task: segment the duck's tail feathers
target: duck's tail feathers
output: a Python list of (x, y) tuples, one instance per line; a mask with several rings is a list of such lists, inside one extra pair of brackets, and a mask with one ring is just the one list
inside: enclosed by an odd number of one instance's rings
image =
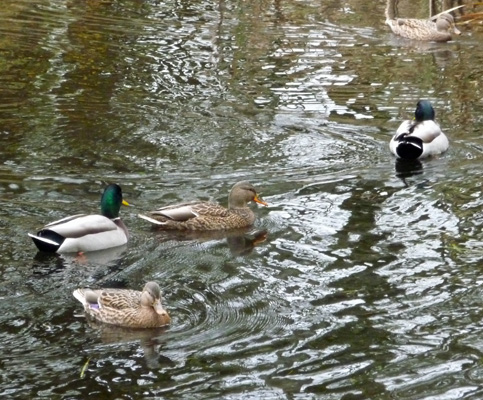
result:
[(73, 295), (75, 298), (85, 306), (88, 304), (85, 298), (84, 291), (83, 289), (76, 289), (75, 291), (74, 289)]
[(100, 304), (98, 302), (99, 295), (99, 291), (95, 291), (87, 288), (85, 289), (77, 289), (73, 292), (73, 296), (83, 305), (86, 311), (97, 310), (101, 308)]
[(48, 252), (55, 252), (58, 250), (62, 243), (48, 238), (48, 237), (39, 236), (28, 233), (28, 235), (33, 241), (36, 246), (37, 246), (38, 250)]
[(418, 138), (411, 137), (407, 137), (399, 142), (396, 148), (397, 155), (403, 159), (411, 160), (415, 160), (419, 158), (424, 152), (422, 140)]
[(147, 221), (153, 224), (158, 225), (166, 225), (166, 222), (163, 222), (147, 216), (146, 215), (138, 214), (138, 217)]

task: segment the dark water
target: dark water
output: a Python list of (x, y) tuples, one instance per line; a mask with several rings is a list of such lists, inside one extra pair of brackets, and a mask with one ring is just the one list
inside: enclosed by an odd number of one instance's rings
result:
[[(482, 225), (481, 170), (483, 155), (482, 34), (468, 26), (456, 41), (444, 44), (419, 44), (397, 40), (384, 25), (384, 1), (370, 2), (332, 0), (295, 2), (267, 1), (51, 1), (3, 0), (0, 15), (0, 227), (1, 317), (0, 396), (13, 399), (154, 398), (199, 399), (483, 399)], [(226, 202), (228, 190), (237, 181), (248, 179), (258, 188), (270, 207), (255, 209), (259, 219), (251, 232), (233, 237), (177, 238), (152, 231), (136, 214), (168, 203), (199, 198)], [(121, 210), (132, 237), (127, 247), (80, 258), (40, 254), (25, 234), (66, 215), (97, 211), (100, 195), (107, 181), (119, 183), (132, 207)], [(159, 281), (173, 324), (165, 330), (140, 332), (88, 325), (71, 293), (77, 286), (141, 288), (147, 280)], [(445, 156), (415, 164), (399, 166), (388, 152), (388, 141), (402, 119), (410, 118), (419, 98), (430, 99), (452, 146)], [(426, 2), (401, 9), (408, 16), (425, 16)], [(256, 231), (267, 231), (267, 240), (253, 247)]]

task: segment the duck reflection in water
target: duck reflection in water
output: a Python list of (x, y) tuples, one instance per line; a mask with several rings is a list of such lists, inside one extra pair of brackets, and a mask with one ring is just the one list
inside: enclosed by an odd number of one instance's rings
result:
[(124, 246), (120, 246), (108, 249), (85, 253), (84, 252), (74, 253), (65, 253), (60, 255), (60, 257), (63, 261), (66, 266), (77, 265), (93, 265), (106, 266), (115, 263), (121, 259), (127, 249), (127, 245), (122, 245)]
[(234, 256), (244, 256), (250, 254), (256, 246), (266, 241), (269, 233), (265, 230), (259, 230), (257, 231), (251, 232), (244, 235), (238, 235), (228, 236), (226, 239), (229, 248), (231, 252)]
[(104, 324), (88, 319), (88, 324), (90, 328), (95, 330), (99, 335), (99, 337), (103, 344), (108, 345), (118, 344), (120, 346), (127, 344), (138, 342), (143, 352), (147, 368), (154, 369), (159, 368), (162, 366), (169, 366), (175, 363), (167, 357), (160, 354), (164, 341), (164, 334), (168, 328), (164, 327), (145, 329), (135, 329)]
[(128, 246), (120, 246), (118, 247), (94, 252), (82, 253), (69, 253), (61, 254), (55, 253), (37, 252), (33, 259), (31, 270), (36, 279), (41, 280), (46, 287), (55, 287), (59, 284), (63, 286), (67, 284), (77, 285), (80, 279), (91, 279), (95, 281), (101, 280), (118, 273), (122, 267), (122, 261)]
[(165, 242), (170, 240), (185, 241), (192, 241), (194, 240), (202, 243), (205, 242), (221, 240), (226, 240), (226, 243), (230, 251), (233, 256), (245, 256), (251, 253), (255, 247), (266, 241), (268, 236), (268, 231), (264, 229), (256, 230), (249, 228), (241, 228), (243, 229), (238, 229), (223, 231), (208, 231), (204, 232), (186, 231), (163, 231), (158, 233), (157, 237), (160, 242)]
[(396, 159), (395, 166), (396, 176), (401, 179), (405, 186), (408, 187), (409, 185), (406, 180), (406, 179), (416, 175), (419, 175), (423, 173), (423, 166), (420, 160), (412, 160)]

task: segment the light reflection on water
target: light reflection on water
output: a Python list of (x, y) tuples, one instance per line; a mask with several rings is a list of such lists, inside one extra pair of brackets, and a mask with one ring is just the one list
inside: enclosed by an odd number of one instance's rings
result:
[[(483, 54), (474, 39), (478, 32), (469, 32), (455, 43), (422, 45), (396, 40), (382, 25), (384, 5), (329, 2), (322, 8), (314, 3), (115, 2), (32, 2), (6, 1), (0, 17), (3, 47), (0, 170), (1, 225), (0, 257), (2, 312), (0, 393), (6, 398), (121, 398), (344, 398), (477, 398), (481, 389), (481, 315), (479, 266), (482, 258), (480, 161), (482, 145), (479, 130), (483, 106), (476, 78)], [(128, 247), (80, 257), (37, 254), (25, 233), (66, 215), (98, 210), (99, 195), (106, 182), (118, 181), (132, 207), (120, 211), (132, 234)], [(254, 229), (227, 237), (174, 237), (153, 230), (135, 215), (164, 204), (197, 198), (225, 203), (230, 186), (243, 178), (252, 181), (270, 206), (254, 210), (259, 217)], [(159, 331), (137, 332), (87, 324), (71, 291), (84, 285), (140, 288), (146, 280), (158, 280), (173, 326)], [(388, 140), (402, 119), (410, 118), (418, 98), (429, 97), (453, 146), (446, 156), (416, 164), (397, 164), (388, 152)]]

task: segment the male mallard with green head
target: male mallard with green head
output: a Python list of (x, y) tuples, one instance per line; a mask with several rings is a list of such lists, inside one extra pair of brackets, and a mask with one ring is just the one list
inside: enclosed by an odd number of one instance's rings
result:
[(161, 291), (159, 285), (155, 282), (147, 282), (142, 291), (123, 289), (100, 289), (96, 290), (86, 289), (77, 289), (73, 292), (73, 296), (83, 304), (87, 317), (99, 322), (114, 325), (131, 328), (156, 328), (170, 324), (170, 317), (161, 305)]
[(139, 214), (138, 216), (150, 222), (161, 229), (171, 230), (206, 231), (235, 229), (249, 226), (253, 224), (255, 220), (255, 216), (253, 212), (246, 204), (251, 201), (267, 206), (267, 203), (258, 196), (254, 187), (249, 182), (243, 181), (235, 184), (231, 190), (228, 201), (228, 209), (216, 203), (194, 201), (196, 202), (178, 204), (165, 207), (150, 212), (146, 215)]
[(416, 160), (443, 153), (448, 149), (449, 145), (447, 137), (441, 130), (438, 124), (434, 121), (435, 117), (435, 112), (430, 102), (426, 100), (420, 100), (417, 104), (414, 120), (407, 120), (402, 122), (397, 131), (390, 141), (390, 149), (393, 154), (401, 159)]
[(120, 204), (129, 205), (122, 197), (122, 192), (120, 186), (116, 184), (112, 184), (106, 187), (101, 199), (101, 215), (92, 215), (80, 214), (64, 218), (60, 220), (50, 223), (42, 228), (36, 235), (28, 233), (40, 251), (64, 253), (77, 252), (86, 252), (102, 250), (123, 245), (128, 242), (128, 230), (122, 221), (119, 216)]

